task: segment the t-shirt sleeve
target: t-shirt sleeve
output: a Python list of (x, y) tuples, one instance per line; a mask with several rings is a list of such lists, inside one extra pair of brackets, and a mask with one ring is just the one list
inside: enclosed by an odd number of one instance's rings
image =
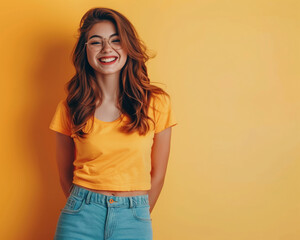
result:
[(167, 128), (172, 127), (178, 124), (176, 119), (173, 113), (173, 111), (170, 97), (162, 94), (155, 100), (155, 110), (156, 108), (155, 115), (155, 121), (156, 125), (155, 129), (155, 133), (161, 132)]
[(57, 104), (56, 110), (52, 119), (49, 126), (49, 129), (62, 133), (66, 135), (71, 136), (71, 125), (69, 113), (67, 110), (66, 100), (64, 99)]

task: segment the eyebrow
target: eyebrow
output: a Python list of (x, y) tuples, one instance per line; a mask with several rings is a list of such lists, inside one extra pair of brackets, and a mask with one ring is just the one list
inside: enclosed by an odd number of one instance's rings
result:
[[(97, 37), (102, 38), (104, 38), (102, 36), (98, 35), (92, 35), (89, 39)], [(113, 34), (109, 36), (109, 38), (113, 36), (117, 36), (119, 34), (117, 33), (113, 33)]]

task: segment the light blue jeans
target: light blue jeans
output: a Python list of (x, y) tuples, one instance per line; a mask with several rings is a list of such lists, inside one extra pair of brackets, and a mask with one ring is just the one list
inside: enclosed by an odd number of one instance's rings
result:
[(150, 209), (148, 195), (141, 195), (129, 197), (108, 196), (103, 194), (93, 192), (83, 188), (73, 183), (73, 187), (64, 207), (61, 211), (57, 224), (54, 240), (153, 240), (152, 221), (149, 209)]

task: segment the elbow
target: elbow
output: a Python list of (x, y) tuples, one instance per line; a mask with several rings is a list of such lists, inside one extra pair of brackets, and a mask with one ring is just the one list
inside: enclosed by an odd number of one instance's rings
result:
[(165, 176), (164, 174), (151, 174), (151, 182), (153, 183), (160, 184), (164, 184)]

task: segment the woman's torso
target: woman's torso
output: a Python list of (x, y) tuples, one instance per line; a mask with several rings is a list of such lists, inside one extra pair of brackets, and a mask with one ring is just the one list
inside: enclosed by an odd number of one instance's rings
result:
[[(106, 104), (106, 103), (96, 107), (95, 116), (98, 119), (102, 121), (106, 121), (109, 122), (113, 121), (118, 117), (120, 117), (120, 113), (118, 109), (112, 104)], [(146, 195), (148, 194), (148, 190), (127, 191), (117, 191), (101, 190), (97, 190), (84, 187), (80, 186), (81, 187), (94, 192), (99, 193), (110, 196), (125, 196), (123, 197), (129, 196)], [(101, 119), (100, 116), (105, 116), (105, 119)], [(113, 111), (111, 110), (114, 109)]]

